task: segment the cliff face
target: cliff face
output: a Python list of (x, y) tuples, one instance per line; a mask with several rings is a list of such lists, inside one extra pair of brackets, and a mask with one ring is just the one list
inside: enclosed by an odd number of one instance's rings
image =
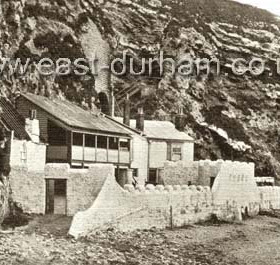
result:
[[(178, 61), (186, 56), (194, 59), (198, 58), (219, 59), (221, 63), (221, 75), (214, 74), (184, 77), (178, 75), (172, 76), (170, 67), (166, 64), (163, 76), (159, 76), (158, 65), (154, 64), (153, 78), (145, 76), (134, 77), (128, 74), (121, 77), (112, 77), (111, 84), (117, 94), (123, 90), (132, 88), (136, 92), (141, 90), (142, 98), (137, 92), (133, 98), (135, 110), (138, 104), (144, 104), (148, 116), (154, 118), (164, 113), (168, 114), (177, 111), (179, 105), (183, 106), (187, 115), (187, 127), (196, 140), (196, 159), (235, 159), (255, 162), (257, 166), (257, 175), (265, 175), (280, 176), (280, 160), (278, 129), (279, 125), (278, 116), (280, 89), (279, 79), (276, 73), (276, 61), (280, 48), (279, 19), (268, 12), (234, 2), (223, 0), (133, 0), (82, 0), (55, 0), (46, 2), (31, 0), (1, 0), (0, 47), (3, 55), (9, 57), (31, 58), (35, 61), (43, 57), (50, 57), (54, 59), (61, 57), (75, 58), (88, 57), (92, 54), (88, 49), (87, 43), (94, 43), (92, 22), (109, 45), (106, 49), (111, 52), (111, 57), (121, 57), (125, 50), (130, 57), (135, 59), (136, 64), (140, 69), (142, 58), (156, 58), (162, 50), (165, 55)], [(1, 86), (1, 91), (11, 98), (18, 90), (28, 90), (50, 96), (54, 91), (82, 104), (91, 92), (94, 83), (92, 76), (82, 77), (72, 76), (68, 77), (42, 78), (37, 76), (31, 68), (26, 76), (19, 78), (5, 73)], [(268, 73), (255, 77), (250, 74), (239, 76), (233, 74), (229, 66), (236, 57), (249, 60), (255, 57), (267, 59), (267, 65), (273, 69), (272, 76)]]
[[(7, 149), (2, 144), (3, 136), (2, 138), (1, 132), (0, 132), (0, 139), (1, 143), (0, 150), (0, 225), (7, 216), (8, 216), (9, 212), (9, 208), (10, 190), (9, 181), (7, 177), (10, 171), (7, 153)], [(0, 125), (0, 131), (1, 131), (1, 127)]]
[(2, 223), (5, 218), (6, 217), (7, 217), (9, 210), (9, 185), (7, 181), (6, 180), (2, 182), (0, 182), (0, 224)]

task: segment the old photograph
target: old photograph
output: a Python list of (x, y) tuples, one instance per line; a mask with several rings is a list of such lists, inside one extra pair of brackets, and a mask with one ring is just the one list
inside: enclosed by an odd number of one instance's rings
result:
[(280, 265), (280, 4), (277, 0), (0, 0), (0, 265), (265, 265)]

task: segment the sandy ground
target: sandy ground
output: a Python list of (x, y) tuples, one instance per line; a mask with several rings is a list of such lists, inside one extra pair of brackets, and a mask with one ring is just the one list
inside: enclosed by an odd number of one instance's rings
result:
[(43, 217), (37, 217), (25, 227), (17, 228), (15, 231), (0, 232), (0, 265), (22, 264), (39, 265), (55, 264), (59, 265), (68, 264), (137, 264), (141, 265), (182, 264), (255, 264), (266, 265), (280, 264), (280, 218), (263, 216), (248, 220), (241, 224), (211, 224), (197, 225), (175, 230), (163, 230), (139, 231), (131, 233), (122, 233), (114, 231), (98, 232), (87, 239), (77, 241), (67, 235), (67, 231), (71, 222), (70, 218), (55, 216), (47, 216)]

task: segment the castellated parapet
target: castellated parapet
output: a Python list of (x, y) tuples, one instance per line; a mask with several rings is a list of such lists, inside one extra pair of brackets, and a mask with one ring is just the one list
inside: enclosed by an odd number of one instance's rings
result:
[[(272, 209), (280, 209), (280, 188), (276, 187), (270, 188), (258, 188), (254, 180), (254, 163), (249, 163), (226, 161), (202, 161), (193, 163), (199, 168), (212, 168), (213, 172), (218, 172), (215, 178), (212, 189), (204, 185), (184, 184), (152, 185), (140, 186), (127, 185), (123, 188), (116, 182), (113, 165), (103, 164), (93, 164), (89, 169), (72, 169), (66, 164), (47, 164), (44, 172), (33, 172), (23, 167), (13, 168), (10, 177), (13, 198), (22, 208), (26, 212), (44, 214), (46, 209), (46, 181), (52, 179), (63, 179), (67, 181), (67, 215), (74, 216), (73, 222), (69, 233), (76, 237), (82, 236), (96, 230), (114, 227), (123, 231), (139, 229), (178, 227), (208, 220), (214, 215), (223, 220), (241, 220), (242, 214), (255, 215), (261, 210)], [(175, 171), (181, 164), (169, 163)]]
[[(217, 172), (215, 176), (215, 181), (212, 191), (209, 186), (197, 185), (160, 185), (156, 186), (149, 184), (145, 186), (141, 186), (125, 185), (123, 189), (117, 184), (112, 172), (107, 178), (100, 193), (89, 209), (83, 212), (79, 212), (74, 218), (70, 231), (71, 236), (79, 237), (97, 229), (105, 229), (109, 227), (114, 227), (123, 231), (139, 229), (148, 229), (154, 227), (160, 228), (173, 227), (179, 227), (199, 222), (209, 220), (213, 214), (223, 220), (241, 220), (242, 212), (252, 216), (258, 214), (260, 206), (260, 196), (254, 178), (254, 164), (249, 163), (226, 161), (219, 161), (215, 162), (207, 161), (195, 162), (198, 167), (212, 168), (213, 172)], [(169, 164), (175, 171), (180, 163), (184, 167), (184, 163), (180, 162)], [(245, 200), (241, 199), (238, 192), (242, 194), (247, 189)]]

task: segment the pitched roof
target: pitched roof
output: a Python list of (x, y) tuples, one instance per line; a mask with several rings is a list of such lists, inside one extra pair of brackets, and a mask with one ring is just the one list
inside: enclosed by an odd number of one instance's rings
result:
[[(169, 140), (188, 141), (194, 141), (194, 139), (187, 134), (188, 133), (178, 131), (173, 123), (168, 121), (167, 121), (146, 120), (145, 119), (144, 128), (144, 133), (146, 137), (153, 139)], [(130, 127), (134, 130), (136, 130), (136, 120), (130, 120)], [(120, 117), (113, 118), (117, 121), (122, 123), (122, 118)]]
[(0, 97), (0, 106), (2, 110), (0, 116), (1, 122), (8, 130), (13, 131), (14, 131), (15, 137), (22, 140), (30, 140), (30, 136), (28, 134), (25, 129), (25, 122), (24, 118), (20, 115), (10, 102), (5, 98), (4, 97)]
[(118, 126), (112, 121), (102, 114), (98, 113), (94, 113), (83, 109), (77, 105), (73, 103), (66, 100), (54, 99), (52, 100), (48, 98), (42, 96), (36, 95), (29, 93), (20, 95), (25, 98), (64, 124), (73, 128), (78, 128), (93, 131), (99, 131), (117, 134), (128, 135), (130, 134), (122, 128)]

